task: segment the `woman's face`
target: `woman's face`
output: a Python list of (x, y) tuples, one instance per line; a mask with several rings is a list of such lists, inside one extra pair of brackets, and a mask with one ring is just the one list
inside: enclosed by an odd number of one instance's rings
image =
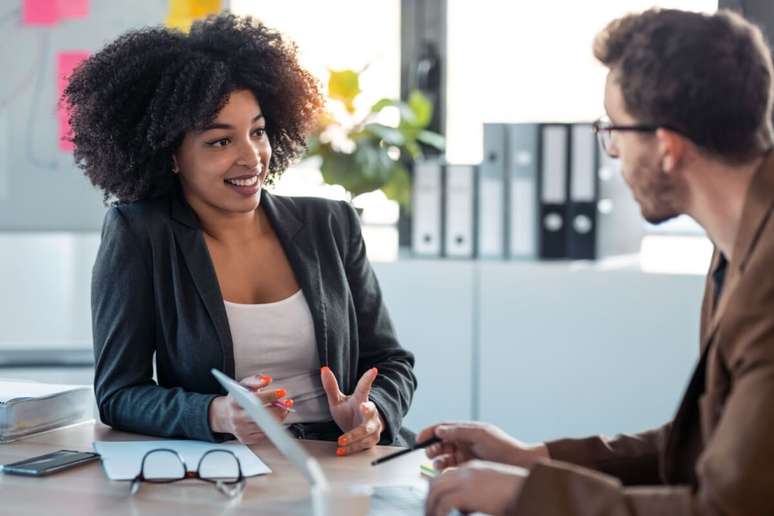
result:
[(187, 200), (196, 211), (209, 210), (231, 213), (243, 213), (255, 210), (259, 204), (261, 188), (267, 176), (271, 152), (271, 147), (265, 130), (266, 122), (258, 102), (249, 90), (239, 90), (231, 93), (226, 103), (212, 123), (200, 130), (187, 132), (175, 155), (184, 194)]

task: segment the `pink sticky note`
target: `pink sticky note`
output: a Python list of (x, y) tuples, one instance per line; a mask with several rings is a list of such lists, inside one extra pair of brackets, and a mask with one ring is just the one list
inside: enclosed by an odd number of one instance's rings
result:
[(58, 0), (58, 5), (60, 16), (63, 18), (80, 18), (88, 16), (89, 12), (89, 0)]
[(71, 129), (69, 123), (69, 108), (64, 101), (60, 102), (63, 93), (69, 81), (69, 77), (75, 68), (84, 60), (89, 57), (89, 53), (84, 51), (74, 51), (58, 53), (57, 62), (57, 99), (58, 111), (57, 115), (59, 123), (59, 149), (66, 151), (71, 151), (75, 148), (69, 139), (72, 135)]
[(57, 24), (60, 20), (59, 5), (59, 0), (24, 0), (22, 7), (22, 24), (28, 26), (49, 26)]

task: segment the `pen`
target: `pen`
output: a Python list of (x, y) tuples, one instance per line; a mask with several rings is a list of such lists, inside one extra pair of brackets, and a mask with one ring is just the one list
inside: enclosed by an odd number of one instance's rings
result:
[(417, 443), (413, 446), (409, 448), (393, 453), (372, 461), (371, 465), (374, 466), (385, 462), (406, 454), (420, 449), (423, 449), (433, 444), (441, 442), (439, 438), (435, 436), (421, 443)]
[(281, 409), (286, 410), (289, 412), (294, 413), (297, 411), (292, 408), (294, 404), (293, 399), (289, 399), (284, 402), (278, 401), (271, 402), (271, 406)]

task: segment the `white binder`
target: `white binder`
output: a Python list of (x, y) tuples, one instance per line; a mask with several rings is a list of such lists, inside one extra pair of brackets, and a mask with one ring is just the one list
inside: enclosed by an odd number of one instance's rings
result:
[(436, 160), (419, 160), (414, 163), (414, 182), (412, 206), (413, 210), (412, 223), (412, 249), (414, 254), (418, 256), (440, 256), (442, 245), (441, 233), (442, 229), (442, 168), (440, 162)]
[(537, 192), (540, 158), (539, 154), (540, 124), (523, 123), (525, 124), (510, 124), (508, 128), (508, 190), (507, 215), (509, 257), (519, 259), (535, 259), (538, 255), (538, 214), (539, 210)]
[(482, 162), (479, 169), (478, 178), (477, 235), (477, 257), (484, 259), (500, 259), (505, 257), (505, 220), (506, 156), (507, 124), (484, 124), (484, 153)]
[(462, 258), (472, 258), (474, 250), (474, 193), (476, 168), (472, 165), (447, 165), (445, 171), (446, 177), (444, 195), (445, 199), (444, 206), (445, 215), (444, 246), (444, 254), (449, 257)]

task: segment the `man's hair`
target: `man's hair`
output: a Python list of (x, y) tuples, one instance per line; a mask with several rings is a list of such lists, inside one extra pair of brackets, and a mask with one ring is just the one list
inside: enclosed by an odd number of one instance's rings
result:
[(178, 184), (177, 176), (171, 172), (174, 153), (186, 132), (204, 127), (214, 119), (233, 91), (244, 89), (251, 91), (260, 104), (272, 150), (267, 184), (271, 184), (305, 149), (307, 133), (324, 105), (317, 80), (298, 63), (296, 47), (279, 33), (253, 18), (222, 14), (193, 23), (189, 34), (162, 27), (146, 28), (125, 33), (79, 66), (72, 75), (63, 99), (71, 108), (70, 123), (73, 130), (74, 159), (94, 185), (103, 190), (106, 201), (131, 202), (169, 194)]
[(684, 135), (705, 150), (725, 161), (735, 163), (745, 162), (767, 151), (772, 145), (772, 59), (766, 40), (758, 27), (731, 11), (721, 10), (712, 15), (674, 10), (651, 9), (640, 14), (633, 14), (614, 20), (596, 36), (593, 47), (595, 57), (611, 70), (613, 77), (621, 87), (626, 111), (642, 122), (670, 128)]

